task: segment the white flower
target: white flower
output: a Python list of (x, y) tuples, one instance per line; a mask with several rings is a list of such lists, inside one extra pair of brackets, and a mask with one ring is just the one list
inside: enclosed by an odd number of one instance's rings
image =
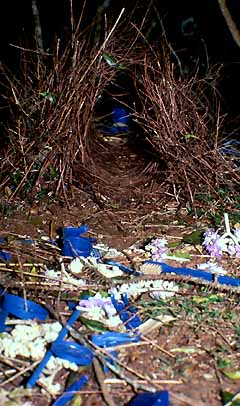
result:
[(113, 316), (109, 318), (109, 319), (105, 321), (106, 326), (110, 328), (115, 328), (119, 326), (123, 326), (123, 324), (119, 316), (117, 315), (115, 316)]
[(52, 323), (46, 323), (41, 325), (41, 334), (44, 338), (47, 343), (52, 342), (58, 337), (58, 335), (62, 328), (61, 324), (59, 322), (56, 322)]
[(46, 376), (42, 374), (39, 379), (40, 382), (42, 383), (43, 387), (46, 387), (48, 392), (53, 396), (55, 396), (59, 394), (61, 390), (61, 385), (58, 383), (53, 383), (54, 376), (52, 375)]
[(146, 293), (153, 294), (156, 290), (160, 290), (157, 292), (157, 296), (163, 298), (174, 296), (178, 290), (178, 286), (172, 282), (165, 281), (159, 280), (152, 280), (144, 281), (145, 280), (137, 282), (122, 285), (116, 288), (110, 289), (110, 293), (114, 295), (117, 300), (119, 300), (124, 292), (128, 297), (135, 298), (140, 296), (141, 294)]
[(208, 262), (200, 264), (197, 265), (197, 269), (201, 270), (205, 270), (215, 274), (221, 274), (223, 275), (227, 273), (227, 271), (216, 263), (214, 262), (208, 261)]
[(80, 259), (80, 258), (76, 257), (78, 258), (73, 259), (70, 264), (69, 267), (70, 271), (73, 273), (81, 273), (84, 267), (84, 265)]

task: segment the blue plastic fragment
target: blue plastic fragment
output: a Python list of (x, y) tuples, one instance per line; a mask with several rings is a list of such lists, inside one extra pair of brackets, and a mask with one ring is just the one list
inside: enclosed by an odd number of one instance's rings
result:
[(168, 391), (158, 391), (160, 392), (152, 393), (144, 392), (139, 394), (135, 396), (133, 400), (132, 399), (128, 405), (129, 406), (169, 406), (169, 396)]
[(0, 237), (0, 244), (4, 244), (3, 245), (7, 244), (7, 242), (6, 238), (2, 237)]
[(62, 255), (72, 257), (82, 256), (85, 257), (91, 256), (90, 255), (93, 249), (93, 244), (96, 240), (92, 238), (84, 237), (80, 235), (88, 231), (88, 225), (84, 225), (80, 227), (67, 227), (63, 228), (63, 240)]
[[(114, 362), (117, 361), (118, 357), (118, 355), (117, 351), (109, 351), (107, 352), (111, 355), (111, 359), (110, 357), (106, 357), (105, 359), (108, 363), (109, 364), (114, 365)], [(103, 371), (105, 374), (109, 372), (110, 370), (109, 371), (109, 367), (105, 362), (103, 365)]]
[(18, 318), (21, 319), (25, 320), (30, 319), (35, 319), (35, 318), (43, 321), (47, 318), (49, 314), (47, 310), (42, 306), (30, 300), (26, 300), (23, 298), (16, 295), (10, 294), (5, 294), (3, 298), (2, 309), (8, 312)]
[(52, 353), (57, 357), (61, 358), (82, 366), (87, 366), (91, 365), (93, 357), (92, 353), (88, 348), (81, 345), (75, 342), (67, 341), (61, 341), (57, 340), (52, 344), (51, 349)]
[(128, 295), (123, 295), (123, 301), (118, 301), (116, 300), (114, 295), (112, 293), (111, 298), (111, 300), (113, 305), (118, 313), (119, 316), (121, 320), (125, 325), (127, 329), (135, 329), (141, 325), (142, 323), (139, 317), (136, 313), (137, 312), (135, 308), (131, 306), (129, 306), (129, 302), (127, 296)]
[[(199, 278), (209, 282), (212, 283), (216, 280), (216, 274), (210, 272), (199, 270), (188, 268), (174, 267), (161, 262), (147, 260), (143, 263), (147, 263), (157, 265), (161, 267), (161, 272), (164, 273), (174, 273), (178, 275), (187, 276), (189, 276), (193, 278)], [(228, 276), (222, 275), (217, 275), (217, 281), (219, 284), (228, 285), (235, 287), (240, 287), (240, 279)]]
[(105, 348), (119, 345), (127, 343), (139, 342), (141, 338), (141, 336), (140, 335), (136, 335), (132, 336), (127, 333), (115, 332), (105, 332), (105, 333), (93, 335), (91, 337), (91, 341), (96, 345), (102, 348)]
[(2, 261), (7, 261), (11, 260), (12, 256), (11, 253), (10, 253), (6, 251), (0, 250), (0, 259), (4, 260)]
[(6, 325), (5, 325), (7, 317), (8, 317), (9, 312), (6, 310), (2, 308), (0, 311), (0, 333), (4, 332), (5, 330), (6, 332)]
[(53, 406), (67, 406), (71, 400), (72, 400), (75, 395), (74, 391), (75, 392), (80, 391), (82, 388), (87, 382), (89, 378), (87, 375), (82, 375), (79, 379), (66, 389), (65, 390), (61, 396), (53, 403)]
[(78, 302), (72, 301), (68, 301), (67, 303), (69, 310), (74, 310), (78, 304)]
[(119, 107), (114, 107), (112, 111), (112, 115), (113, 125), (111, 128), (110, 133), (112, 134), (116, 134), (120, 132), (128, 132), (129, 130), (129, 119), (130, 115), (127, 109)]

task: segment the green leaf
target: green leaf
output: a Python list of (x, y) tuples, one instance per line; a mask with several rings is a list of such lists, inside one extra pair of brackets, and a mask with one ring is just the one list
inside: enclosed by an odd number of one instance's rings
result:
[(123, 65), (119, 64), (117, 60), (114, 56), (109, 54), (110, 53), (104, 52), (102, 55), (102, 56), (105, 61), (109, 66), (114, 67), (118, 69), (125, 69), (125, 67)]
[(178, 250), (176, 251), (173, 252), (175, 253), (168, 253), (167, 256), (169, 257), (173, 256), (171, 257), (176, 257), (182, 259), (180, 258), (185, 259), (190, 259), (192, 258), (191, 254)]
[(184, 134), (183, 137), (184, 137), (186, 141), (190, 139), (198, 139), (198, 136), (194, 135), (195, 134), (187, 133), (189, 134)]
[(198, 304), (205, 303), (214, 303), (219, 302), (219, 297), (216, 295), (213, 294), (207, 297), (198, 296), (194, 296), (193, 299), (192, 299), (194, 303)]
[(91, 330), (99, 332), (104, 332), (108, 330), (104, 325), (103, 323), (95, 320), (88, 319), (82, 316), (79, 318), (83, 325)]
[(56, 102), (56, 97), (53, 93), (47, 92), (42, 92), (38, 93), (41, 94), (39, 95), (47, 99), (51, 104), (55, 104)]
[(102, 56), (103, 56), (103, 58), (108, 65), (113, 67), (117, 67), (118, 66), (117, 59), (113, 56), (106, 52), (104, 52)]
[(240, 370), (232, 371), (227, 371), (223, 369), (224, 370), (221, 370), (223, 374), (229, 378), (229, 379), (236, 380), (240, 379)]
[[(225, 391), (221, 392), (221, 397), (224, 405), (228, 402), (229, 402), (233, 399), (235, 395), (229, 392)], [(239, 399), (234, 400), (232, 404), (232, 406), (240, 406), (240, 396)]]
[(219, 369), (223, 369), (227, 367), (231, 366), (231, 364), (232, 364), (230, 360), (219, 358), (217, 361), (217, 366)]
[(179, 348), (175, 348), (171, 349), (171, 352), (176, 352), (189, 354), (193, 354), (197, 352), (198, 350), (192, 347), (177, 347)]
[(196, 245), (201, 245), (202, 243), (204, 231), (202, 230), (195, 230), (190, 234), (183, 237), (183, 242), (187, 244)]

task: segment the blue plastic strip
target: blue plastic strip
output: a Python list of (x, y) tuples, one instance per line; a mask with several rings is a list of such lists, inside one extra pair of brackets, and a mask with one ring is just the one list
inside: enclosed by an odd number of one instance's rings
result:
[(53, 406), (67, 406), (72, 399), (73, 399), (76, 394), (72, 392), (75, 392), (80, 391), (82, 388), (87, 382), (89, 378), (87, 375), (82, 375), (79, 380), (78, 380), (65, 390), (63, 394), (53, 403)]
[(0, 333), (4, 332), (6, 330), (6, 326), (5, 323), (9, 313), (7, 310), (2, 308), (1, 310), (0, 308)]
[(140, 272), (136, 271), (135, 270), (120, 263), (113, 260), (108, 260), (110, 259), (104, 261), (104, 262), (109, 265), (116, 266), (123, 272), (127, 273), (128, 274), (136, 276), (140, 276), (141, 274)]
[(161, 268), (161, 272), (164, 273), (174, 273), (178, 275), (187, 276), (189, 276), (193, 278), (199, 278), (209, 282), (212, 283), (217, 279), (218, 284), (229, 285), (235, 287), (240, 287), (240, 279), (229, 276), (221, 275), (205, 271), (188, 268), (179, 268), (171, 266), (161, 262), (153, 261), (148, 260), (143, 263), (147, 263), (160, 266)]
[(46, 366), (49, 360), (53, 354), (52, 353), (50, 350), (48, 350), (44, 357), (30, 378), (27, 382), (26, 384), (26, 388), (32, 388), (35, 384), (43, 370)]
[[(39, 377), (39, 376), (47, 364), (51, 356), (53, 355), (51, 350), (47, 351), (47, 352), (42, 360), (28, 381), (26, 385), (27, 388), (32, 388), (35, 384)], [(72, 326), (74, 323), (78, 318), (81, 312), (81, 311), (76, 309), (71, 316), (68, 321), (66, 327), (63, 328), (60, 332), (57, 339), (56, 339), (54, 343), (61, 342), (64, 338), (65, 336), (68, 332), (68, 326)]]

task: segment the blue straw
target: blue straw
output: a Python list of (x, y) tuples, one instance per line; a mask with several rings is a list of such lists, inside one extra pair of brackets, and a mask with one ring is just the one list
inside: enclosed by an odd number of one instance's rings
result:
[[(35, 384), (44, 368), (45, 368), (51, 356), (53, 355), (51, 350), (52, 349), (48, 350), (44, 357), (28, 381), (26, 385), (27, 388), (32, 388)], [(64, 339), (65, 335), (67, 335), (68, 331), (68, 327), (72, 326), (74, 323), (78, 318), (81, 312), (81, 311), (76, 309), (72, 314), (67, 323), (66, 327), (63, 328), (60, 332), (56, 340), (55, 339), (55, 343)]]

